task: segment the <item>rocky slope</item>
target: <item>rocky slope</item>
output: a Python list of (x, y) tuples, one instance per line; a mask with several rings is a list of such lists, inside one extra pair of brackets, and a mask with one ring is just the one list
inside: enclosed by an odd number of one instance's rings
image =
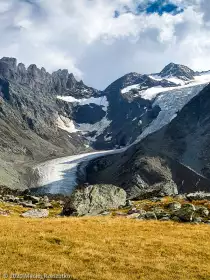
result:
[(133, 145), (124, 152), (113, 155), (108, 155), (91, 161), (86, 168), (86, 176), (84, 180), (90, 183), (101, 183), (114, 184), (123, 187), (131, 198), (136, 198), (154, 195), (167, 194), (175, 194), (177, 191), (182, 193), (198, 191), (210, 191), (210, 177), (209, 169), (210, 165), (209, 148), (209, 138), (210, 86), (209, 84), (196, 96), (184, 106), (184, 107), (172, 121), (161, 129), (154, 133), (149, 135), (144, 139), (138, 143)]
[(0, 184), (16, 188), (26, 187), (27, 182), (27, 178), (23, 175), (27, 174), (28, 167), (44, 160), (68, 154), (73, 154), (81, 152), (85, 150), (85, 140), (80, 133), (73, 133), (75, 130), (73, 122), (70, 118), (72, 111), (71, 105), (57, 99), (57, 94), (68, 94), (72, 92), (77, 96), (84, 96), (84, 90), (87, 96), (98, 94), (98, 91), (87, 87), (81, 82), (77, 82), (74, 77), (65, 70), (56, 72), (51, 75), (46, 72), (44, 68), (40, 70), (34, 65), (29, 66), (26, 70), (23, 64), (17, 64), (16, 59), (10, 58), (4, 58), (0, 60), (0, 159)]

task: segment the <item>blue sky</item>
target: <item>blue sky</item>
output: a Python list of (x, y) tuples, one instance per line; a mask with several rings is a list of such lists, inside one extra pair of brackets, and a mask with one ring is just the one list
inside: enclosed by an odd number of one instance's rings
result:
[[(148, 1), (144, 3), (141, 3), (141, 1), (136, 1), (135, 5), (135, 9), (133, 10), (130, 9), (129, 6), (124, 6), (124, 11), (121, 13), (132, 13), (136, 15), (143, 14), (141, 13), (150, 14), (157, 14), (160, 16), (161, 16), (165, 13), (171, 14), (172, 15), (176, 15), (180, 13), (184, 12), (184, 9), (171, 1), (165, 0), (157, 0), (155, 1)], [(115, 18), (117, 18), (122, 14), (117, 10), (115, 10), (114, 15)]]
[(49, 72), (62, 68), (67, 69), (78, 77), (83, 79), (86, 84), (102, 89), (119, 77), (129, 72), (150, 73), (158, 72), (171, 61), (187, 65), (193, 69), (204, 70), (210, 69), (210, 9), (209, 0), (158, 0), (154, 1), (146, 0), (73, 0), (69, 1), (63, 0), (8, 0), (0, 0), (0, 56), (12, 56), (27, 65), (34, 63), (40, 67), (44, 66)]

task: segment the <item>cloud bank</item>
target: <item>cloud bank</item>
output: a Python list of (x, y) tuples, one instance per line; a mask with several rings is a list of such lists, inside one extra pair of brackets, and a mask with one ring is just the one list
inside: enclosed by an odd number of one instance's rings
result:
[(159, 72), (168, 62), (182, 63), (196, 70), (205, 70), (210, 69), (210, 11), (209, 0), (170, 0), (153, 1), (145, 0), (140, 1), (134, 0), (50, 0), (0, 0), (0, 56), (12, 56), (28, 65), (35, 62), (39, 67), (43, 66), (50, 72), (61, 68), (65, 68), (74, 73), (78, 78), (82, 78), (86, 84), (93, 86), (99, 89), (103, 89), (111, 82), (117, 78), (129, 72), (150, 73)]

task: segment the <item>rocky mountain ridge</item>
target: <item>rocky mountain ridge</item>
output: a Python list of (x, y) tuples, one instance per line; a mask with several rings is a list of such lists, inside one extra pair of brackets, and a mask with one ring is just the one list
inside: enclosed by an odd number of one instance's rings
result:
[(23, 63), (17, 64), (17, 59), (15, 58), (3, 57), (0, 61), (0, 76), (6, 79), (28, 87), (32, 90), (43, 93), (49, 93), (66, 95), (71, 94), (78, 98), (91, 96), (98, 95), (99, 91), (85, 85), (82, 80), (78, 82), (72, 73), (68, 73), (68, 70), (66, 69), (56, 71), (51, 74), (46, 71), (43, 66), (40, 70), (35, 64), (31, 64), (27, 69)]

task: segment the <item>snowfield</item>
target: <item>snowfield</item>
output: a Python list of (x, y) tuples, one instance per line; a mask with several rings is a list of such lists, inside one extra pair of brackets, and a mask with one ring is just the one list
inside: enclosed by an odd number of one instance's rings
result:
[(93, 124), (85, 123), (75, 123), (71, 120), (62, 116), (59, 116), (57, 120), (57, 126), (62, 129), (68, 132), (72, 133), (76, 132), (80, 132), (85, 135), (87, 133), (94, 132), (95, 130), (95, 135), (91, 137), (89, 136), (85, 137), (91, 142), (96, 141), (96, 139), (99, 135), (103, 133), (106, 128), (111, 124), (111, 120), (107, 120), (107, 109), (109, 105), (109, 103), (106, 96), (96, 97), (85, 98), (81, 99), (77, 99), (71, 96), (57, 96), (57, 98), (63, 100), (63, 101), (73, 103), (73, 104), (82, 106), (87, 105), (94, 104), (102, 107), (102, 108), (106, 113), (106, 114), (100, 121)]
[(102, 108), (106, 113), (109, 104), (107, 99), (106, 96), (97, 97), (93, 97), (87, 98), (77, 99), (71, 96), (57, 96), (57, 100), (58, 99), (71, 103), (79, 104), (81, 106), (86, 105), (95, 104), (99, 106), (102, 106)]

